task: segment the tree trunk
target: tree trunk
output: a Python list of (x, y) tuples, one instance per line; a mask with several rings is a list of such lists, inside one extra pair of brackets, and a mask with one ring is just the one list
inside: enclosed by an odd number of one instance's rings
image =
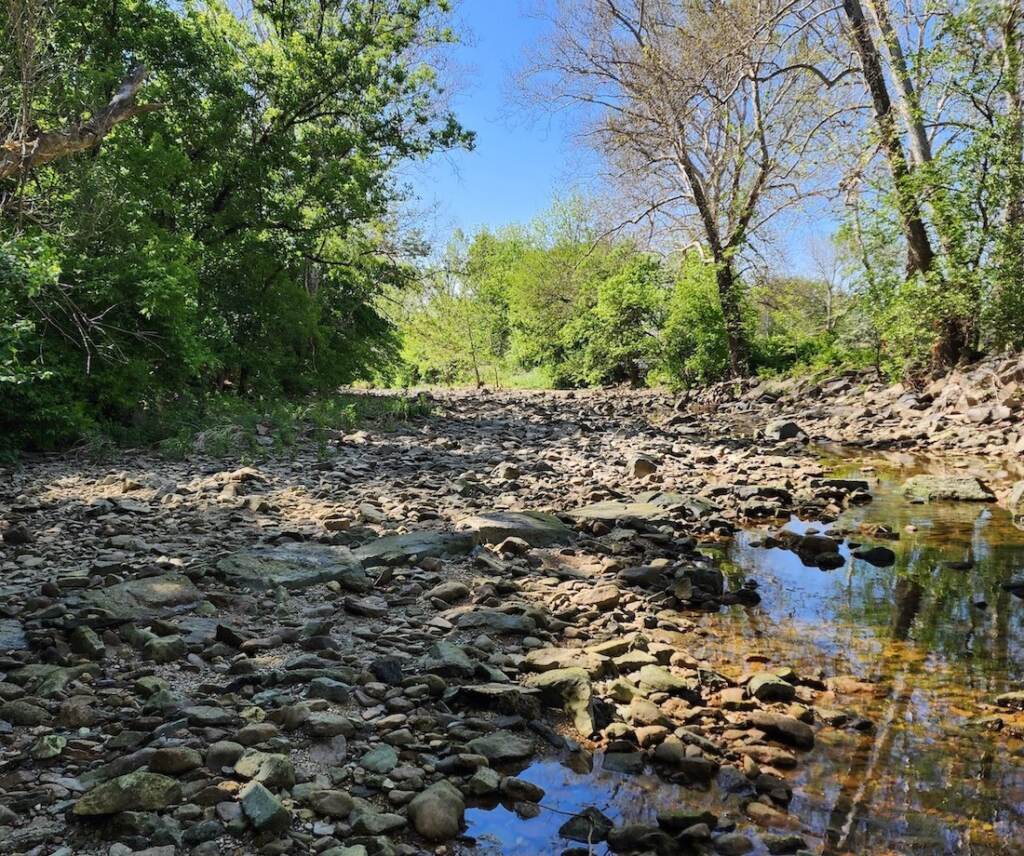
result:
[(930, 271), (935, 255), (922, 217), (919, 201), (907, 185), (910, 172), (895, 120), (879, 53), (866, 20), (859, 0), (844, 0), (843, 9), (850, 23), (855, 48), (861, 61), (862, 71), (872, 98), (876, 122), (893, 177), (898, 207), (907, 244), (907, 278)]
[(730, 377), (735, 380), (749, 375), (749, 352), (745, 334), (735, 275), (731, 261), (724, 260), (716, 262), (716, 282), (724, 320), (729, 359)]
[(919, 165), (931, 162), (932, 158), (931, 144), (926, 131), (919, 102), (898, 35), (892, 25), (888, 7), (888, 0), (868, 0), (889, 55), (893, 76), (899, 86), (897, 102), (907, 130), (911, 154), (914, 164)]

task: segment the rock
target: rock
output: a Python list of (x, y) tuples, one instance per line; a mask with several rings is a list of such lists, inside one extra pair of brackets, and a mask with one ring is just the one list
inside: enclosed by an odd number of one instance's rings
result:
[(570, 517), (582, 522), (614, 524), (620, 521), (636, 519), (649, 523), (669, 522), (669, 518), (664, 508), (653, 503), (609, 500), (591, 504), (569, 512)]
[(38, 726), (50, 721), (51, 715), (46, 709), (24, 700), (15, 700), (0, 704), (0, 720), (4, 720), (16, 726)]
[(422, 665), (422, 671), (446, 677), (470, 678), (474, 673), (476, 668), (475, 662), (468, 656), (463, 648), (446, 640), (441, 640), (430, 646)]
[(484, 796), (492, 794), (498, 791), (501, 781), (501, 775), (496, 771), (489, 767), (479, 767), (469, 780), (467, 784), (468, 793), (473, 796)]
[(605, 841), (614, 827), (614, 822), (595, 807), (588, 807), (569, 819), (559, 828), (559, 835), (568, 840), (591, 844)]
[(170, 775), (178, 775), (198, 768), (203, 765), (202, 755), (197, 749), (181, 746), (158, 748), (150, 759), (148, 766), (151, 772)]
[(896, 553), (887, 547), (879, 546), (860, 549), (853, 553), (854, 558), (865, 561), (874, 566), (879, 567), (889, 567), (895, 564), (896, 558)]
[(658, 469), (658, 462), (654, 457), (644, 454), (633, 454), (628, 457), (626, 464), (627, 472), (634, 477), (641, 478), (654, 474)]
[[(101, 660), (105, 654), (105, 647), (96, 632), (87, 626), (82, 625), (73, 629), (69, 636), (69, 643), (74, 652), (94, 660)], [(2, 639), (0, 640), (0, 651), (3, 647)]]
[(174, 779), (151, 772), (135, 771), (100, 784), (90, 790), (74, 804), (74, 814), (81, 816), (93, 816), (114, 814), (124, 811), (147, 811), (160, 810), (180, 802), (182, 797), (181, 788)]
[(28, 650), (29, 644), (22, 623), (15, 619), (0, 619), (0, 652), (10, 652)]
[(143, 648), (143, 654), (146, 659), (156, 663), (170, 663), (184, 658), (188, 652), (187, 646), (183, 638), (177, 635), (162, 637), (157, 637), (147, 640)]
[(1005, 708), (1024, 711), (1024, 691), (1015, 691), (1002, 694), (996, 697), (995, 702), (998, 705)]
[(491, 763), (500, 764), (524, 759), (532, 756), (536, 750), (532, 741), (518, 736), (508, 731), (500, 730), (491, 734), (479, 737), (469, 741), (467, 745), (472, 752), (482, 755)]
[(583, 649), (563, 648), (542, 648), (528, 652), (523, 664), (525, 670), (539, 673), (575, 668), (582, 669), (589, 676), (595, 678), (600, 677), (605, 671), (609, 662), (609, 658)]
[(351, 814), (354, 804), (353, 800), (349, 793), (343, 790), (332, 790), (325, 789), (313, 791), (306, 802), (318, 813), (336, 819), (345, 819)]
[(252, 780), (263, 784), (269, 788), (275, 789), (292, 787), (296, 781), (294, 766), (287, 755), (276, 753), (267, 753), (254, 749), (250, 749), (245, 751), (236, 763), (234, 769), (235, 773), (243, 778)]
[(255, 781), (251, 781), (239, 791), (239, 800), (243, 811), (250, 824), (258, 831), (266, 831), (280, 833), (288, 829), (291, 823), (291, 815), (287, 808), (263, 785)]
[(808, 435), (794, 422), (783, 419), (771, 420), (765, 427), (764, 432), (765, 437), (772, 440), (781, 441), (799, 438), (804, 438)]
[(118, 620), (139, 622), (169, 616), (195, 607), (202, 599), (202, 594), (186, 576), (174, 574), (162, 575), (131, 580), (101, 589), (86, 591), (74, 600), (87, 609), (99, 609)]
[(436, 586), (424, 593), (424, 597), (428, 599), (438, 599), (446, 603), (455, 603), (468, 597), (470, 593), (469, 588), (463, 583), (456, 581), (447, 581)]
[(350, 737), (354, 734), (355, 728), (351, 720), (342, 715), (329, 712), (312, 712), (306, 722), (306, 726), (310, 734), (317, 740), (327, 740), (339, 735)]
[(425, 558), (437, 558), (464, 555), (470, 552), (474, 545), (472, 537), (458, 533), (447, 533), (428, 531), (418, 531), (397, 535), (391, 535), (375, 539), (351, 552), (367, 568), (383, 565), (415, 563)]
[(586, 590), (575, 597), (574, 602), (581, 607), (603, 611), (612, 609), (618, 604), (621, 595), (619, 589), (613, 585), (601, 585)]
[(398, 764), (398, 757), (396, 752), (390, 745), (382, 744), (367, 751), (358, 762), (360, 766), (372, 772), (384, 774), (391, 772)]
[[(318, 677), (310, 681), (306, 696), (311, 699), (321, 699), (347, 705), (350, 698), (350, 688), (347, 684), (325, 677)], [(399, 683), (401, 680), (401, 673), (399, 669)]]
[(67, 738), (61, 735), (53, 734), (49, 734), (39, 738), (32, 748), (30, 753), (32, 758), (39, 761), (50, 760), (60, 756), (67, 744)]
[(530, 511), (525, 512), (495, 511), (480, 514), (460, 520), (456, 528), (472, 533), (476, 543), (495, 545), (509, 538), (519, 538), (534, 547), (542, 547), (569, 541), (572, 531), (554, 515)]
[(528, 616), (503, 612), (491, 609), (481, 609), (475, 608), (457, 615), (455, 624), (461, 629), (478, 631), (498, 635), (508, 634), (525, 635), (533, 634), (537, 629), (535, 621)]
[(764, 702), (789, 702), (795, 698), (795, 687), (771, 671), (763, 671), (755, 674), (747, 684), (747, 691), (752, 697)]
[(277, 546), (258, 546), (237, 552), (217, 562), (215, 574), (229, 584), (260, 591), (281, 587), (299, 589), (330, 582), (337, 582), (342, 588), (362, 594), (372, 589), (372, 583), (363, 569), (363, 562), (345, 547), (308, 544), (286, 544)]
[(752, 711), (749, 716), (750, 722), (769, 736), (778, 739), (787, 744), (804, 749), (809, 749), (813, 747), (815, 741), (813, 729), (805, 723), (793, 717), (766, 711)]
[(437, 842), (451, 840), (459, 834), (465, 813), (465, 805), (460, 791), (446, 780), (441, 780), (414, 797), (408, 807), (408, 815), (416, 831), (428, 840)]
[(639, 678), (641, 689), (651, 692), (663, 692), (686, 699), (696, 704), (701, 702), (699, 681), (695, 678), (683, 677), (674, 674), (664, 667), (652, 665), (646, 665), (639, 671)]
[(573, 718), (574, 725), (581, 736), (588, 737), (596, 730), (590, 707), (592, 693), (590, 680), (587, 672), (580, 668), (566, 668), (552, 670), (529, 676), (525, 682), (526, 686), (539, 690), (542, 702), (548, 706), (561, 708)]
[(806, 842), (801, 836), (794, 834), (784, 834), (764, 833), (761, 837), (770, 854), (794, 854), (806, 847)]
[(1014, 483), (1007, 496), (1006, 505), (1011, 514), (1024, 514), (1024, 480)]
[(345, 610), (356, 615), (374, 618), (379, 618), (388, 614), (389, 610), (389, 606), (387, 602), (384, 598), (376, 596), (367, 596), (360, 598), (346, 597), (343, 602)]
[(713, 839), (712, 844), (717, 853), (722, 854), (722, 856), (743, 856), (754, 849), (754, 845), (750, 838), (742, 833), (733, 832), (720, 835)]
[(539, 803), (545, 794), (544, 789), (530, 781), (509, 776), (501, 780), (500, 789), (503, 796), (515, 802), (528, 802)]
[(904, 482), (903, 491), (908, 498), (930, 501), (993, 502), (995, 497), (991, 490), (977, 478), (928, 475), (917, 475)]

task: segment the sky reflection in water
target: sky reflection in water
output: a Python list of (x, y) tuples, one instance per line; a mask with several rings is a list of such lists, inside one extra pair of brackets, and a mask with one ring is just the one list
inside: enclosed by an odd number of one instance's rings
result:
[[(977, 725), (978, 706), (1001, 692), (1021, 688), (1024, 671), (1024, 602), (1004, 591), (1001, 583), (1024, 575), (1024, 534), (1001, 507), (960, 503), (909, 504), (898, 492), (903, 479), (921, 467), (862, 473), (854, 465), (842, 464), (835, 474), (871, 480), (875, 502), (849, 510), (833, 527), (854, 530), (862, 523), (885, 524), (902, 536), (895, 542), (850, 535), (850, 540), (889, 546), (898, 554), (894, 568), (878, 568), (852, 558), (848, 543), (841, 548), (848, 564), (834, 572), (805, 567), (793, 552), (754, 546), (764, 532), (743, 532), (725, 553), (722, 567), (739, 580), (751, 576), (759, 582), (764, 605), (751, 611), (738, 607), (700, 620), (709, 636), (690, 653), (733, 664), (732, 675), (742, 673), (746, 654), (757, 653), (805, 674), (851, 674), (880, 682), (879, 696), (836, 697), (827, 704), (864, 713), (878, 723), (873, 735), (830, 729), (819, 731), (817, 748), (802, 760), (792, 779), (795, 795), (791, 808), (815, 852), (863, 854), (1024, 854), (1024, 743)], [(468, 811), (469, 834), (479, 837), (475, 852), (507, 856), (558, 853), (570, 844), (556, 833), (568, 814), (594, 804), (616, 820), (651, 821), (662, 806), (720, 809), (722, 796), (666, 785), (653, 776), (628, 777), (600, 771), (600, 756), (593, 762), (598, 772), (573, 771), (553, 760), (535, 763), (520, 775), (547, 790), (541, 816), (523, 821), (504, 807)], [(972, 568), (960, 571), (946, 563), (972, 561)], [(803, 531), (808, 525), (793, 519), (788, 527)]]

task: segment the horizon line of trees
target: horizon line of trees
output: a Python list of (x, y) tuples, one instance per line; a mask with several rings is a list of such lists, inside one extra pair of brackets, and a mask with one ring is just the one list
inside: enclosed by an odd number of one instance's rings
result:
[(585, 114), (584, 135), (607, 165), (607, 177), (621, 199), (622, 222), (641, 223), (673, 237), (676, 246), (700, 245), (713, 263), (719, 307), (725, 320), (730, 376), (740, 377), (752, 369), (752, 345), (742, 316), (743, 272), (762, 261), (764, 248), (791, 210), (821, 201), (837, 204), (846, 222), (844, 239), (861, 259), (859, 278), (869, 289), (885, 347), (907, 371), (943, 370), (986, 349), (1024, 344), (1024, 4), (1019, 0), (557, 0), (545, 5), (552, 35), (525, 64), (520, 85), (538, 104), (556, 109), (568, 106)]

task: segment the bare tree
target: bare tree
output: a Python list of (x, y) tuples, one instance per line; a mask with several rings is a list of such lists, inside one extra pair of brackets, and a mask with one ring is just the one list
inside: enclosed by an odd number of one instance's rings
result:
[(630, 213), (627, 223), (656, 222), (706, 251), (715, 264), (717, 288), (726, 327), (731, 374), (738, 378), (749, 371), (749, 349), (742, 318), (740, 277), (744, 263), (752, 257), (771, 220), (823, 186), (832, 170), (820, 158), (816, 143), (846, 107), (830, 93), (849, 74), (839, 62), (828, 58), (805, 37), (806, 18), (812, 13), (812, 0), (557, 0), (552, 18), (553, 36), (531, 64), (525, 79), (528, 90), (549, 103), (583, 105), (592, 120), (585, 137), (603, 154)]

